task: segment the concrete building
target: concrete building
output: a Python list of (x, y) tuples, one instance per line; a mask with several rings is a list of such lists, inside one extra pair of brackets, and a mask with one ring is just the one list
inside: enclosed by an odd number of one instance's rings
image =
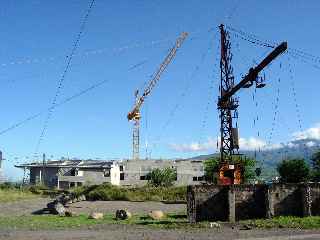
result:
[(94, 184), (100, 184), (108, 182), (114, 185), (120, 185), (120, 169), (119, 165), (115, 162), (111, 161), (77, 160), (61, 160), (59, 161), (49, 161), (44, 164), (35, 162), (35, 163), (16, 165), (16, 167), (31, 171), (30, 172), (30, 184), (34, 185), (37, 184), (43, 184), (49, 187), (55, 187), (59, 189), (67, 189), (73, 187), (80, 186), (85, 184), (89, 185)]
[(197, 185), (204, 181), (204, 169), (202, 160), (139, 160), (135, 161), (131, 160), (113, 161), (76, 160), (62, 160), (60, 161), (51, 161), (44, 163), (35, 163), (16, 165), (19, 168), (30, 171), (30, 184), (43, 184), (49, 187), (55, 187), (61, 189), (66, 189), (77, 186), (85, 185), (100, 184), (108, 182), (114, 185), (129, 186), (142, 186), (148, 183), (148, 174), (154, 169), (158, 168), (162, 169), (168, 167), (175, 169), (177, 176), (176, 180), (174, 184), (178, 186), (189, 185)]

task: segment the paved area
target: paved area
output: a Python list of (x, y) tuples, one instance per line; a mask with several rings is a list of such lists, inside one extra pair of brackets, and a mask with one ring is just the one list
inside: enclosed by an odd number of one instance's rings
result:
[(49, 198), (34, 198), (36, 199), (31, 199), (18, 201), (6, 203), (1, 203), (0, 206), (0, 216), (16, 216), (29, 215), (41, 209), (45, 208), (48, 202), (53, 200)]
[(38, 240), (55, 240), (59, 239), (64, 240), (71, 240), (75, 239), (79, 240), (90, 239), (94, 240), (98, 239), (127, 240), (190, 240), (206, 240), (210, 239), (215, 240), (295, 240), (293, 239), (300, 240), (300, 239), (311, 240), (320, 239), (320, 233), (315, 231), (283, 230), (254, 230), (246, 231), (226, 229), (222, 230), (160, 230), (139, 226), (117, 225), (103, 225), (98, 227), (94, 227), (90, 229), (55, 231), (0, 231), (0, 239), (13, 240), (23, 240), (27, 239)]

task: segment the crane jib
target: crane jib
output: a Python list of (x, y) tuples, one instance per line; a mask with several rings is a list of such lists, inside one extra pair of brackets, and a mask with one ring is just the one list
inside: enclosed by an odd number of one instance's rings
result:
[(219, 100), (218, 105), (222, 107), (222, 103), (226, 101), (232, 96), (239, 90), (247, 84), (247, 83), (255, 81), (260, 71), (261, 71), (277, 57), (281, 54), (286, 51), (287, 47), (287, 42), (283, 42), (278, 46), (264, 59), (255, 67), (250, 69), (248, 74), (235, 86), (229, 91), (224, 94)]

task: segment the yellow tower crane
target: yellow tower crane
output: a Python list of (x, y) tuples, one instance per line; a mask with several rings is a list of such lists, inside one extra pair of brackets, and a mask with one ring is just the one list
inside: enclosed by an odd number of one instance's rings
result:
[(133, 109), (128, 113), (127, 117), (129, 121), (134, 121), (133, 128), (133, 160), (138, 160), (139, 158), (139, 129), (141, 116), (140, 113), (140, 109), (146, 97), (150, 94), (152, 90), (160, 79), (161, 75), (172, 60), (176, 54), (177, 51), (180, 47), (188, 35), (188, 33), (183, 31), (176, 41), (176, 42), (174, 46), (164, 60), (158, 69), (154, 74), (143, 94), (140, 97), (137, 89), (135, 92), (135, 103)]

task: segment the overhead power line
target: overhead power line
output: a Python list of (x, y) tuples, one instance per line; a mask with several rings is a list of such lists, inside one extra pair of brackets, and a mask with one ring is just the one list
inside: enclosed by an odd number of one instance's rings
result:
[[(105, 84), (111, 80), (107, 79), (102, 81), (101, 81), (94, 84), (87, 88), (82, 90), (75, 94), (69, 97), (68, 97), (52, 106), (35, 114), (33, 114), (26, 118), (22, 120), (17, 122), (9, 127), (6, 128), (2, 130), (0, 130), (0, 135), (2, 135), (15, 129), (40, 116), (49, 111), (54, 110), (51, 108), (56, 108), (61, 106), (79, 97), (84, 95), (93, 90)], [(139, 63), (129, 67), (128, 71), (134, 70), (134, 69), (139, 67), (142, 65), (140, 61)], [(145, 60), (143, 64), (147, 63), (146, 62)]]
[(52, 116), (54, 108), (54, 105), (56, 105), (57, 100), (61, 92), (63, 85), (64, 81), (69, 70), (71, 65), (71, 62), (76, 51), (79, 45), (80, 40), (85, 28), (90, 13), (92, 9), (95, 2), (95, 0), (91, 0), (90, 3), (89, 7), (82, 21), (79, 32), (74, 43), (69, 56), (67, 56), (67, 63), (65, 68), (59, 81), (58, 82), (58, 86), (55, 93), (53, 100), (51, 104), (51, 107), (47, 114), (47, 116), (44, 123), (37, 143), (36, 146), (35, 152), (37, 153), (39, 149), (41, 143), (45, 136), (45, 134), (49, 124), (49, 122)]

